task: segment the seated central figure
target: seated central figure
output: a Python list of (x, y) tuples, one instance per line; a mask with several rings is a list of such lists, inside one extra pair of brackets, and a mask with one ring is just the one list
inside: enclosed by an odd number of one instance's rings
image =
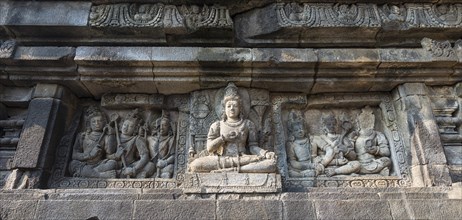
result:
[(207, 150), (210, 156), (206, 156), (195, 159), (190, 165), (191, 172), (224, 172), (233, 171), (245, 173), (272, 173), (276, 171), (276, 160), (274, 152), (270, 152), (259, 147), (258, 144), (256, 127), (252, 121), (243, 118), (242, 105), (242, 101), (238, 93), (237, 87), (231, 82), (225, 90), (225, 94), (222, 102), (224, 109), (224, 113), (221, 120), (212, 124), (207, 135)]

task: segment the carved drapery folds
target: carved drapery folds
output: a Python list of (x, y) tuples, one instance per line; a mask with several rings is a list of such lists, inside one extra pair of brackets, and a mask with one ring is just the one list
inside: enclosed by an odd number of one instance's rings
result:
[(230, 83), (226, 88), (196, 91), (188, 95), (107, 94), (103, 96), (100, 105), (94, 103), (74, 119), (58, 149), (58, 157), (50, 186), (61, 188), (172, 188), (179, 187), (190, 193), (202, 192), (213, 193), (238, 192), (276, 192), (282, 190), (282, 183), (288, 189), (319, 186), (317, 187), (391, 187), (406, 186), (410, 184), (407, 156), (397, 124), (394, 107), (390, 101), (389, 94), (351, 95), (313, 95), (308, 97), (296, 94), (272, 94), (266, 90), (241, 88)]
[(198, 6), (194, 5), (190, 6), (182, 6), (166, 5), (159, 3), (157, 4), (120, 4), (100, 5), (92, 6), (89, 24), (95, 27), (116, 27), (161, 28), (170, 29), (178, 31), (189, 32), (204, 28), (214, 28), (233, 29), (233, 22), (229, 15), (229, 11), (226, 7), (220, 6)]

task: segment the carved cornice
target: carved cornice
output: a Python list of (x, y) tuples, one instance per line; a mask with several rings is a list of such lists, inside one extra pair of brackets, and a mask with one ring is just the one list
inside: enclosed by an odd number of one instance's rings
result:
[(113, 4), (92, 6), (90, 16), (89, 25), (96, 27), (137, 27), (168, 28), (191, 31), (203, 28), (218, 28), (233, 29), (233, 22), (229, 14), (229, 10), (225, 7), (221, 6), (206, 6), (200, 7), (195, 5), (189, 6), (184, 6), (165, 5), (160, 3), (156, 4), (134, 4), (127, 3), (123, 4)]
[(308, 3), (301, 4), (295, 3), (278, 3), (276, 7), (276, 12), (279, 25), (286, 27), (368, 27), (372, 28), (387, 27), (392, 27), (400, 29), (417, 28), (455, 28), (462, 27), (462, 4), (410, 4), (395, 5), (387, 4), (381, 5), (356, 3), (358, 4), (350, 4)]

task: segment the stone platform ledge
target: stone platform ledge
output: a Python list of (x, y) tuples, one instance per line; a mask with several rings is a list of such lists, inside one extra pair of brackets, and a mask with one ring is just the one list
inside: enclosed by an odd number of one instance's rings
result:
[[(64, 47), (19, 47), (7, 58), (0, 58), (0, 70), (1, 84), (8, 86), (32, 86), (36, 83), (59, 83), (69, 88), (80, 97), (101, 97), (105, 92), (122, 93), (143, 93), (182, 94), (201, 89), (210, 89), (225, 86), (230, 80), (243, 87), (267, 89), (272, 92), (300, 92), (308, 94), (327, 92), (355, 92), (390, 91), (398, 85), (407, 82), (422, 82), (431, 85), (452, 85), (462, 80), (462, 40), (458, 45), (445, 48), (441, 54), (434, 47), (424, 48), (376, 48), (372, 49), (348, 48), (333, 49), (329, 48), (309, 49), (277, 48), (211, 48), (189, 47)], [(428, 44), (443, 46), (448, 43), (430, 40)]]
[(184, 193), (274, 193), (282, 191), (281, 176), (278, 174), (270, 173), (266, 174), (260, 173), (187, 173), (185, 176), (185, 181), (181, 186)]

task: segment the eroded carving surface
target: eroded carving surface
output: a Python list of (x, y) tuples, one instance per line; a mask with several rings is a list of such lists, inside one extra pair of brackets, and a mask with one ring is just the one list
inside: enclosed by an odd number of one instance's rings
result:
[(1, 41), (0, 39), (0, 58), (9, 58), (12, 56), (16, 46), (16, 41), (12, 40)]

